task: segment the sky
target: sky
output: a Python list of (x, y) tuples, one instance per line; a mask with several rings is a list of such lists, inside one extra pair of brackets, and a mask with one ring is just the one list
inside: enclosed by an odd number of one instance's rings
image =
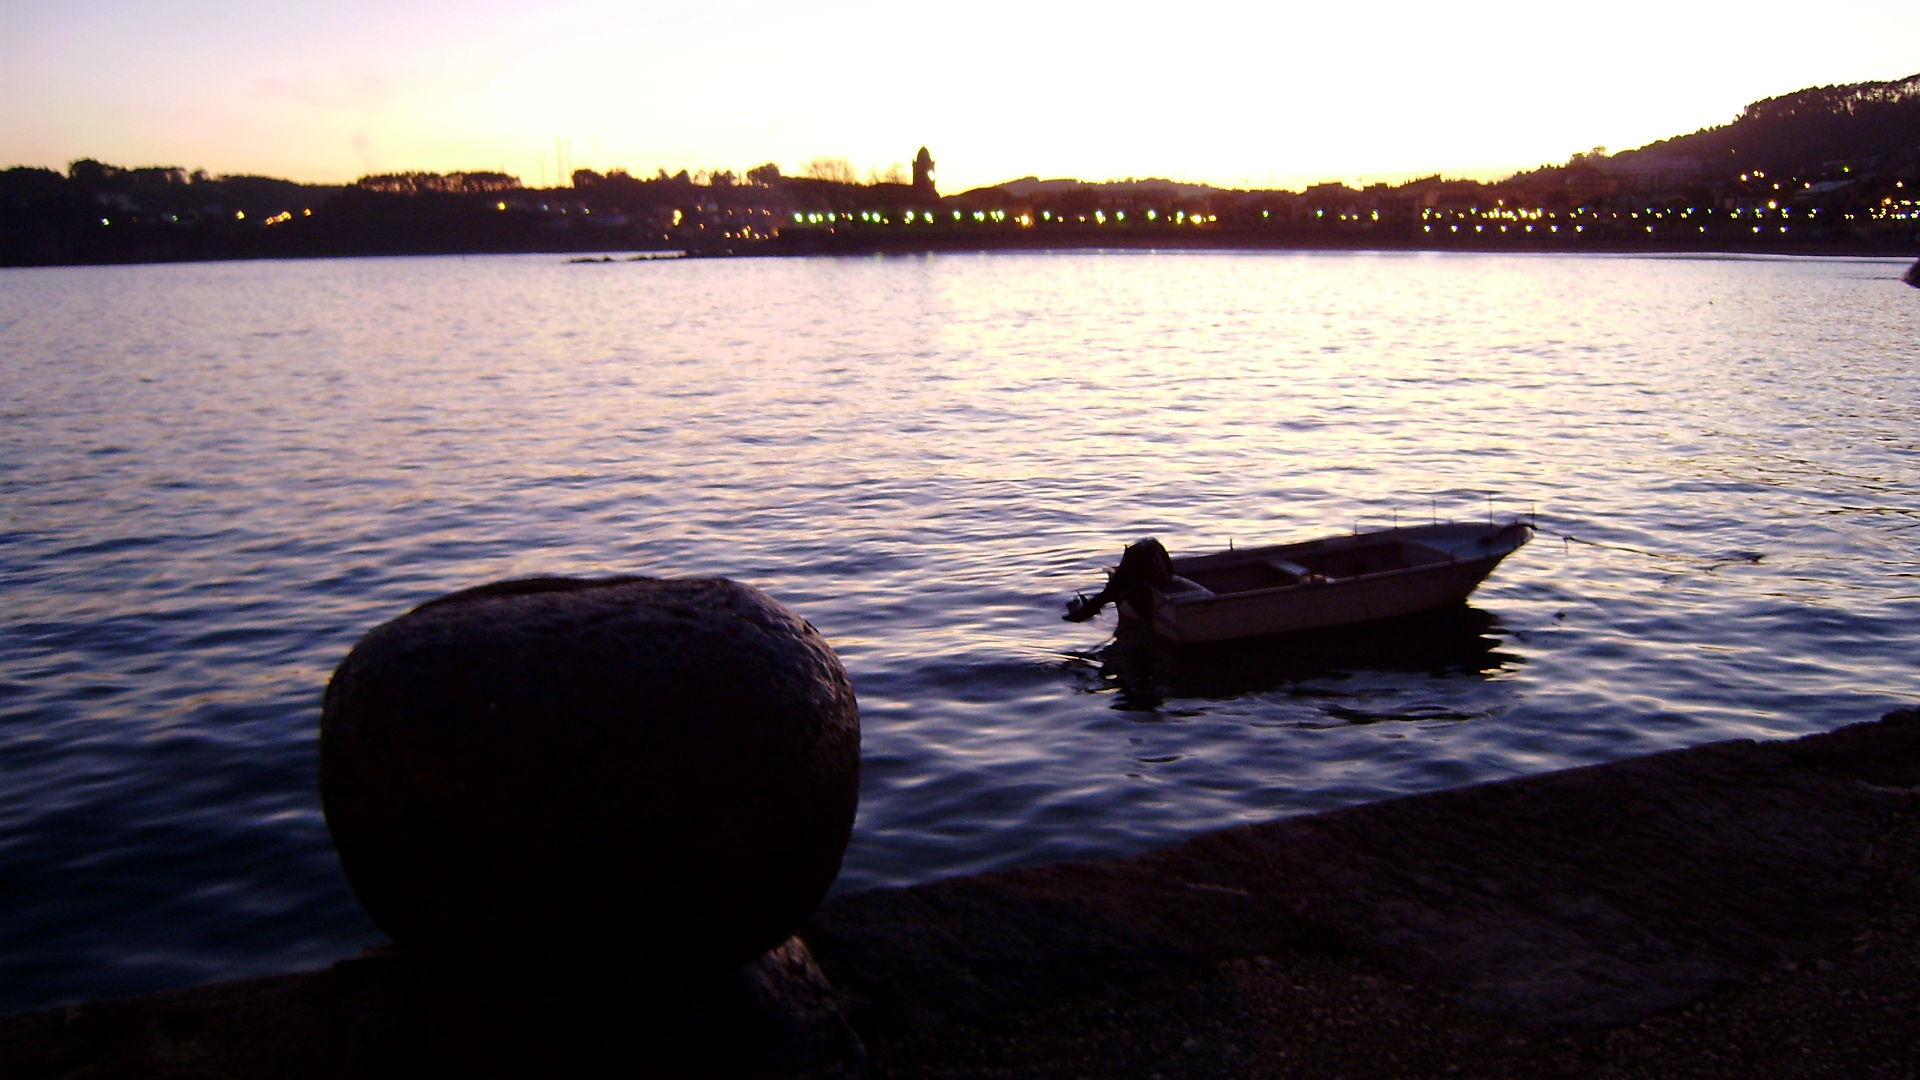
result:
[(1172, 3), (981, 0), (961, 7), (862, 1), (654, 0), (331, 0), (323, 5), (254, 0), (0, 0), (0, 164), (65, 168), (79, 158), (336, 184), (379, 172), (503, 170), (533, 187), (558, 184), (572, 170), (745, 170), (769, 161), (796, 175), (817, 159), (845, 159), (863, 179), (930, 149), (945, 193), (1032, 175), (1097, 181), (1151, 176), (1237, 188), (1301, 188), (1317, 182), (1399, 182), (1422, 175), (1493, 180), (1603, 146), (1615, 152), (1734, 120), (1746, 103), (1812, 86), (1903, 78), (1920, 72), (1920, 4), (1910, 0), (1836, 0), (1832, 4), (1736, 5), (1679, 0), (1540, 5)]

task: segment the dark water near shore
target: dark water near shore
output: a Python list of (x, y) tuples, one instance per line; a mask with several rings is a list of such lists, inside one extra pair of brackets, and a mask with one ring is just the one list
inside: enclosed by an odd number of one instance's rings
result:
[[(365, 629), (433, 595), (494, 578), (541, 573), (725, 574), (761, 586), (809, 618), (840, 650), (862, 699), (864, 798), (842, 890), (1155, 846), (1211, 827), (1720, 740), (1825, 731), (1920, 699), (1920, 296), (1898, 282), (1904, 260), (1238, 253), (1093, 253), (575, 264), (551, 256), (0, 270), (0, 1011), (331, 962), (375, 938), (338, 873), (314, 792), (318, 698), (332, 668)], [(1265, 653), (1138, 668), (1104, 649), (1112, 623), (1063, 624), (1058, 607), (1136, 536), (1155, 533), (1177, 551), (1487, 513), (1536, 513), (1541, 534), (1477, 593), (1470, 611), (1421, 636), (1306, 656)]]

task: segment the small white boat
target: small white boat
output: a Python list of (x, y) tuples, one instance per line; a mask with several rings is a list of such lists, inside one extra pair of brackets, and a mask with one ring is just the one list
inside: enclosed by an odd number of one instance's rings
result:
[(1122, 620), (1138, 623), (1157, 636), (1179, 644), (1198, 644), (1337, 627), (1420, 614), (1460, 604), (1503, 559), (1531, 539), (1532, 525), (1517, 520), (1503, 524), (1440, 524), (1366, 532), (1309, 541), (1173, 558), (1151, 537), (1129, 546), (1102, 593), (1070, 601), (1066, 618), (1080, 622), (1093, 617), (1107, 602), (1116, 602)]

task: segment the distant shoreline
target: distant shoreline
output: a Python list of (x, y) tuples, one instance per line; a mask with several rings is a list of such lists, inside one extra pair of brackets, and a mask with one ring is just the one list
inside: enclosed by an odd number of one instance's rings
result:
[(1305, 237), (1267, 238), (1243, 234), (1087, 232), (1073, 236), (933, 237), (899, 237), (880, 234), (828, 238), (823, 242), (773, 242), (765, 248), (732, 252), (739, 255), (888, 254), (984, 251), (1087, 250), (1182, 250), (1339, 252), (1605, 254), (1729, 254), (1907, 258), (1920, 257), (1920, 242), (1894, 244), (1830, 240), (1740, 244), (1711, 240), (1697, 242), (1602, 240), (1569, 243), (1546, 239), (1495, 239), (1476, 241), (1438, 242), (1377, 236), (1363, 238)]
[(547, 245), (475, 247), (455, 245), (420, 246), (394, 250), (260, 251), (198, 252), (190, 255), (129, 252), (122, 257), (7, 264), (12, 268), (142, 265), (273, 260), (504, 255), (551, 255), (582, 263), (642, 261), (680, 253), (693, 258), (713, 258), (947, 254), (1007, 252), (1164, 251), (1467, 253), (1471, 254), (1773, 256), (1920, 259), (1920, 242), (1893, 243), (1823, 240), (1743, 244), (1709, 240), (1699, 242), (1596, 240), (1575, 243), (1529, 238), (1435, 242), (1379, 236), (1356, 237), (1272, 236), (1194, 232), (1047, 229), (1015, 234), (886, 234), (788, 235), (769, 240), (714, 244), (664, 242), (656, 247)]

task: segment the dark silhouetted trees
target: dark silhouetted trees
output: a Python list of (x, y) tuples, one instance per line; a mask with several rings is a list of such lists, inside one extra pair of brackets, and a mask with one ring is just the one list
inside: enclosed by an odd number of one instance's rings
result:
[[(1920, 74), (1901, 80), (1812, 88), (1751, 103), (1729, 124), (1614, 154), (1601, 147), (1494, 184), (1433, 178), (1357, 191), (1324, 184), (1305, 192), (1233, 192), (1160, 180), (1097, 184), (1028, 178), (943, 199), (934, 189), (932, 156), (924, 147), (914, 158), (910, 186), (899, 164), (875, 171), (863, 185), (847, 158), (817, 157), (796, 177), (768, 161), (737, 175), (729, 169), (636, 176), (624, 169), (572, 171), (570, 188), (533, 190), (501, 171), (403, 172), (364, 176), (346, 187), (305, 185), (268, 177), (221, 176), (169, 166), (121, 167), (86, 157), (56, 170), (24, 167), (0, 171), (0, 264), (26, 264), (376, 253), (605, 250), (670, 247), (719, 252), (782, 233), (782, 243), (951, 243), (996, 235), (1087, 227), (1104, 235), (1204, 229), (1261, 243), (1370, 241), (1423, 243), (1443, 238), (1566, 236), (1547, 215), (1562, 215), (1574, 235), (1652, 243), (1688, 228), (1698, 244), (1767, 234), (1776, 239), (1915, 243), (1910, 191), (1920, 176)], [(918, 230), (912, 237), (890, 231), (908, 223)]]
[(353, 183), (356, 188), (390, 194), (418, 194), (431, 192), (454, 194), (492, 194), (519, 189), (523, 186), (518, 178), (499, 172), (480, 171), (447, 173), (411, 172), (363, 176)]
[(849, 185), (858, 183), (858, 176), (850, 162), (846, 158), (830, 157), (814, 158), (808, 165), (805, 174), (807, 178)]
[(1615, 156), (1626, 161), (1652, 154), (1687, 155), (1738, 172), (1813, 174), (1828, 163), (1845, 160), (1877, 161), (1884, 167), (1911, 162), (1920, 151), (1920, 73), (1900, 80), (1811, 88), (1749, 104), (1732, 123), (1673, 138)]

